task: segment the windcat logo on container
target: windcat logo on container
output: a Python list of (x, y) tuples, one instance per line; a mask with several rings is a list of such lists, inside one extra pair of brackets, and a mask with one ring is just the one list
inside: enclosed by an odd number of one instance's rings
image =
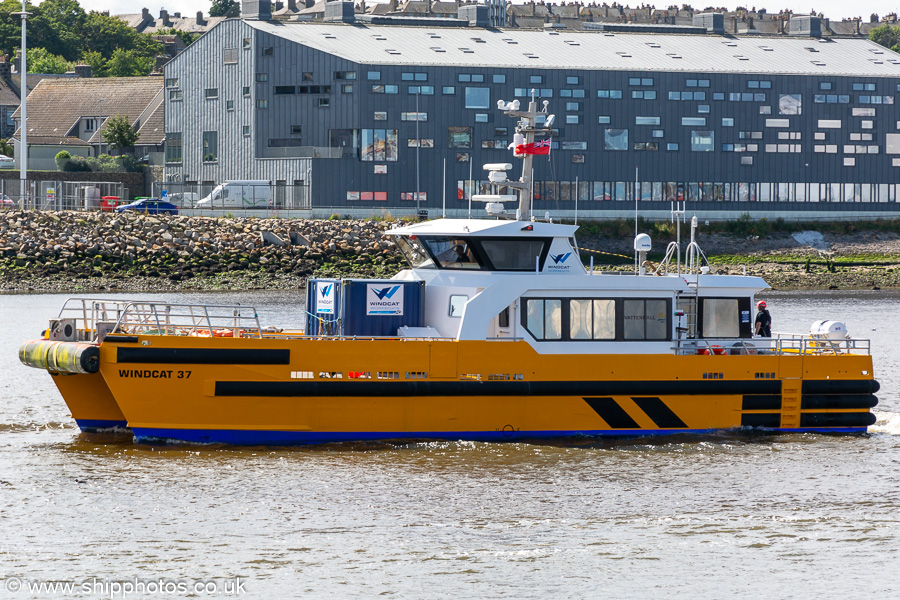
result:
[(318, 282), (316, 285), (316, 312), (326, 314), (335, 314), (335, 282)]
[(376, 284), (368, 284), (366, 301), (367, 307), (366, 315), (403, 315), (403, 285), (397, 285), (382, 287)]
[(570, 265), (565, 264), (567, 260), (572, 254), (571, 252), (555, 255), (551, 254), (549, 255), (553, 262), (553, 264), (548, 264), (547, 270), (562, 270), (566, 271), (570, 270)]

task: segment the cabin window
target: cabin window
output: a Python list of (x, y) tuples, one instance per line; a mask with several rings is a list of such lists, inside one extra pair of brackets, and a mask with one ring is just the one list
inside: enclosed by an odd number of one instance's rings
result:
[(737, 298), (700, 298), (698, 320), (700, 327), (700, 335), (704, 338), (752, 338), (751, 305), (751, 297), (739, 297)]
[(542, 240), (531, 240), (497, 239), (481, 241), (481, 245), (488, 259), (497, 270), (511, 270), (522, 271), (535, 270), (538, 264), (536, 259), (542, 256), (545, 245)]
[(504, 310), (499, 313), (498, 318), (498, 326), (501, 328), (509, 328), (510, 324), (509, 320), (510, 316), (510, 310), (508, 306)]
[(589, 340), (594, 339), (615, 340), (615, 301), (607, 299), (571, 299), (569, 303), (569, 337), (573, 340)]
[(708, 299), (703, 299), (703, 314), (702, 329), (705, 337), (735, 338), (739, 336), (739, 311), (737, 299)]
[(448, 313), (450, 317), (461, 317), (466, 303), (469, 297), (465, 295), (450, 295), (449, 309)]
[(623, 307), (623, 335), (625, 340), (666, 340), (669, 336), (669, 330), (667, 304), (666, 300), (660, 299), (627, 299), (622, 301)]
[(562, 336), (562, 301), (558, 299), (526, 299), (526, 329), (538, 340), (560, 340)]
[(397, 237), (396, 242), (402, 253), (412, 268), (433, 268), (434, 264), (427, 251), (419, 239), (414, 236), (409, 237)]

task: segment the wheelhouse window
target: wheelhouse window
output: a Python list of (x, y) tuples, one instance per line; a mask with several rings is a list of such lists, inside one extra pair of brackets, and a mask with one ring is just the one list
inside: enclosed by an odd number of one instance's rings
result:
[(739, 334), (739, 318), (738, 299), (703, 299), (703, 313), (702, 330), (705, 337), (737, 338)]
[(536, 269), (537, 261), (543, 258), (546, 243), (542, 240), (494, 239), (496, 240), (481, 240), (481, 246), (487, 258), (496, 270), (513, 271), (532, 271)]
[(411, 236), (398, 238), (398, 244), (405, 257), (414, 268), (464, 269), (479, 270), (510, 271), (534, 271), (538, 265), (543, 265), (551, 240), (547, 238), (528, 240), (501, 238), (486, 239), (457, 236)]

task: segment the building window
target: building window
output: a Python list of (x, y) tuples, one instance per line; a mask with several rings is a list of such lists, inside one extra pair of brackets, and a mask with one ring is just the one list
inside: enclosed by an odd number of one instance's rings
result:
[(733, 127), (734, 125), (734, 119), (732, 118), (722, 118), (722, 126), (725, 127)]
[(259, 109), (267, 109), (268, 107), (268, 100), (266, 99), (257, 99), (256, 106)]
[(244, 86), (242, 89), (242, 93), (243, 97), (249, 97), (250, 95), (250, 87), (248, 86)]
[(841, 120), (830, 120), (818, 119), (818, 128), (823, 129), (841, 129)]
[(532, 84), (542, 84), (543, 82), (543, 76), (541, 75), (530, 75), (529, 78), (529, 83)]
[(401, 112), (401, 121), (427, 121), (427, 112)]
[(203, 153), (202, 158), (203, 162), (217, 162), (217, 131), (206, 131), (202, 133), (202, 145)]
[(679, 149), (679, 144), (677, 143), (667, 143), (667, 151), (678, 151)]
[(486, 109), (490, 107), (490, 88), (484, 87), (465, 87), (465, 108), (470, 109)]
[(243, 38), (242, 43), (242, 48), (245, 49), (250, 49), (251, 47), (251, 38)]
[(852, 87), (853, 91), (875, 91), (875, 83), (853, 83)]
[(472, 127), (462, 126), (450, 126), (448, 129), (448, 134), (449, 148), (472, 148)]
[(321, 97), (317, 99), (317, 106), (321, 108), (330, 106), (330, 98), (326, 97)]
[(753, 156), (741, 156), (740, 160), (740, 164), (743, 166), (752, 166), (753, 164)]
[(569, 114), (571, 115), (566, 115), (566, 123), (569, 124), (579, 124), (580, 122), (580, 115), (574, 114)]
[(183, 98), (183, 90), (169, 90), (169, 101), (181, 101)]
[(273, 92), (274, 95), (292, 95), (296, 93), (296, 86), (275, 86)]
[(250, 136), (250, 126), (246, 125), (245, 124), (242, 128), (242, 134), (245, 138)]
[(561, 150), (587, 150), (587, 141), (562, 141), (561, 144)]
[(655, 90), (633, 90), (631, 95), (633, 100), (634, 99), (655, 100), (657, 96)]
[(175, 133), (166, 133), (165, 150), (165, 163), (182, 163), (182, 134), (179, 132)]
[(658, 129), (656, 130), (652, 130), (651, 135), (651, 137), (656, 138), (660, 138), (664, 137), (664, 130)]
[(802, 102), (800, 94), (783, 94), (779, 96), (779, 114), (784, 115), (801, 115)]
[(622, 90), (597, 90), (597, 97), (603, 99), (622, 99)]
[(636, 116), (635, 119), (635, 125), (660, 125), (660, 117)]
[(578, 102), (566, 102), (566, 110), (569, 111), (577, 111), (581, 110), (580, 103)]
[(832, 83), (830, 82), (820, 82), (819, 87), (820, 90), (826, 90), (824, 91), (832, 90)]
[(234, 111), (234, 101), (232, 100), (226, 100), (226, 110), (229, 111)]
[(381, 72), (379, 71), (368, 71), (367, 74), (367, 80), (374, 81), (380, 81), (381, 79)]
[(771, 114), (771, 106), (760, 106), (759, 109), (759, 113), (760, 115), (764, 115)]
[(260, 73), (256, 73), (256, 82), (267, 82), (268, 80), (267, 73), (262, 72)]
[(604, 129), (604, 146), (606, 150), (617, 151), (624, 151), (628, 149), (628, 129)]
[(475, 116), (475, 122), (482, 123), (487, 123), (488, 121), (488, 114), (486, 113), (476, 113)]
[(566, 85), (579, 85), (582, 79), (578, 76), (567, 76), (566, 79)]
[(205, 97), (205, 99), (209, 100), (210, 99), (217, 99), (218, 97), (218, 88), (206, 88), (204, 93)]
[(224, 64), (236, 64), (238, 61), (238, 48), (227, 48), (223, 48), (223, 60)]
[(442, 89), (442, 94), (445, 95), (455, 95), (455, 87), (453, 86), (443, 86)]
[(372, 162), (397, 161), (398, 151), (398, 134), (397, 130), (376, 129), (361, 129), (361, 160), (367, 162)]
[(341, 92), (345, 94), (349, 94), (353, 93), (354, 89), (354, 88), (353, 84), (343, 84), (339, 87), (341, 87)]
[(434, 86), (408, 86), (407, 90), (408, 94), (415, 95), (434, 95)]
[(291, 135), (301, 135), (302, 133), (302, 125), (292, 125), (291, 128)]
[(506, 75), (504, 74), (494, 74), (492, 77), (492, 82), (496, 84), (505, 84), (506, 82)]
[(854, 157), (845, 157), (843, 160), (843, 166), (854, 166), (856, 165), (856, 161)]
[(787, 119), (766, 119), (766, 127), (771, 128), (786, 128), (790, 126), (790, 121)]
[(610, 121), (610, 116), (602, 115), (598, 117), (598, 124), (608, 124), (612, 121)]
[(335, 71), (334, 74), (334, 80), (357, 80), (357, 71)]
[(710, 152), (714, 150), (714, 131), (705, 131), (693, 130), (691, 133), (691, 151)]
[(386, 121), (387, 119), (387, 112), (385, 111), (375, 111), (373, 114), (373, 119), (375, 120), (382, 121)]
[(651, 78), (629, 78), (629, 86), (652, 86), (655, 81)]
[(165, 87), (168, 88), (178, 88), (179, 86), (179, 79), (177, 78), (169, 78), (165, 79)]
[(701, 114), (707, 114), (711, 111), (709, 105), (698, 105), (698, 110), (697, 112)]
[(702, 117), (682, 117), (681, 124), (684, 126), (706, 126), (706, 118)]

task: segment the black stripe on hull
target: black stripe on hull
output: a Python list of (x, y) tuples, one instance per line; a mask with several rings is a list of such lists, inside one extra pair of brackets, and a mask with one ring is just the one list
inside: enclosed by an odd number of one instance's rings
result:
[(633, 398), (633, 400), (648, 416), (659, 428), (668, 429), (687, 428), (686, 424), (658, 397), (644, 397), (642, 398)]
[(803, 380), (802, 387), (801, 393), (804, 395), (813, 394), (875, 394), (880, 388), (880, 384), (876, 381), (871, 379), (849, 380)]
[(781, 418), (780, 413), (758, 413), (754, 414), (741, 414), (741, 427), (755, 427), (776, 428), (780, 428)]
[(781, 395), (744, 395), (742, 402), (742, 410), (781, 410), (782, 406), (782, 399)]
[(802, 396), (801, 405), (801, 409), (866, 409), (875, 407), (878, 403), (877, 397), (873, 395), (861, 395), (835, 394), (833, 395), (806, 395)]
[(874, 414), (866, 412), (853, 412), (849, 413), (805, 413), (801, 414), (800, 427), (863, 427), (873, 425), (877, 419)]
[(192, 364), (203, 365), (290, 365), (290, 349), (245, 349), (163, 348), (141, 347), (118, 347), (117, 352), (117, 363), (176, 364), (187, 366)]
[(597, 398), (584, 398), (585, 402), (613, 429), (640, 429), (639, 425), (629, 416), (613, 398), (609, 397), (599, 397)]
[(466, 381), (417, 381), (403, 382), (355, 381), (314, 381), (216, 381), (215, 396), (228, 397), (376, 397), (450, 396), (454, 397), (477, 396), (579, 396), (583, 397), (689, 395), (728, 395), (780, 393), (780, 381), (538, 381), (488, 382)]

